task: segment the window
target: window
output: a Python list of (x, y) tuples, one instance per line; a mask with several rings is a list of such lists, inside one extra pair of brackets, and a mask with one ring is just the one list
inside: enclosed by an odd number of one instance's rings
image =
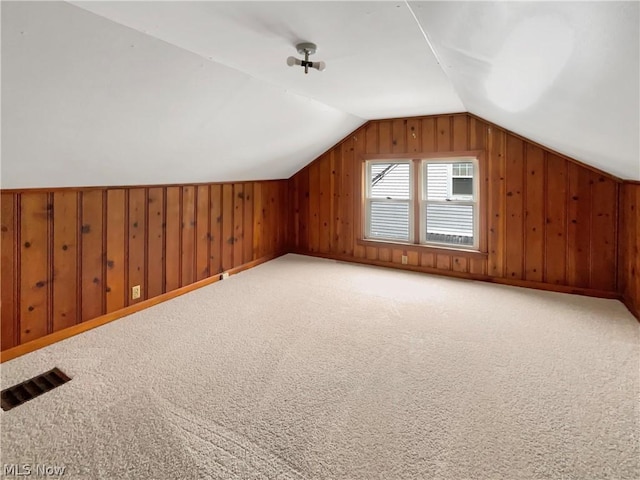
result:
[(464, 163), (456, 163), (452, 164), (451, 188), (452, 196), (455, 197), (473, 196), (473, 163), (469, 162)]
[(422, 161), (423, 182), (422, 209), (421, 242), (428, 244), (433, 243), (448, 246), (477, 247), (477, 198), (474, 186), (474, 167), (475, 159), (448, 159), (444, 160), (435, 159)]
[(479, 165), (476, 157), (458, 157), (454, 158), (433, 158), (414, 160), (366, 160), (366, 177), (364, 197), (365, 206), (364, 219), (364, 238), (370, 240), (474, 250), (479, 249), (478, 174)]
[(412, 175), (411, 162), (386, 162), (368, 161), (367, 166), (367, 174), (366, 209), (367, 213), (366, 220), (366, 237), (372, 239), (408, 242), (412, 241)]

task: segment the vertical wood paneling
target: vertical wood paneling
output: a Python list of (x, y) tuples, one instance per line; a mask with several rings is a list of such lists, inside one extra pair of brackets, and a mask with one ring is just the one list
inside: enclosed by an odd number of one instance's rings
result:
[(567, 161), (549, 153), (546, 160), (547, 167), (546, 186), (546, 218), (545, 241), (545, 282), (553, 284), (565, 284), (566, 279), (567, 235), (567, 212), (566, 208), (567, 202)]
[[(363, 173), (363, 163), (361, 159), (367, 148), (369, 134), (367, 132), (376, 130), (371, 129), (371, 125), (377, 125), (374, 123), (369, 123), (357, 131), (354, 137), (354, 153), (352, 159), (352, 167), (353, 177), (352, 181), (353, 201), (354, 209), (353, 213), (354, 225), (353, 233), (354, 237), (354, 251), (353, 253), (356, 258), (366, 258), (366, 248), (357, 243), (357, 238), (363, 228), (362, 205)], [(374, 139), (376, 144), (378, 140)]]
[(78, 193), (71, 190), (53, 193), (53, 273), (52, 277), (53, 297), (53, 331), (57, 331), (78, 323), (78, 225)]
[(383, 247), (379, 247), (378, 249), (377, 247), (378, 255), (378, 260), (388, 262), (392, 261), (392, 253), (391, 249)]
[[(264, 181), (231, 184), (74, 189), (54, 189), (50, 192), (32, 191), (3, 192), (1, 200), (2, 308), (2, 351), (23, 343), (120, 309), (139, 301), (131, 299), (131, 287), (141, 285), (141, 299), (151, 298), (221, 272), (223, 260), (227, 270), (266, 256), (280, 253), (286, 248), (289, 229), (288, 214), (289, 202), (287, 181)], [(339, 180), (330, 174), (332, 192)]]
[(505, 257), (506, 273), (509, 278), (522, 279), (523, 275), (524, 252), (523, 247), (524, 234), (523, 211), (524, 183), (524, 174), (523, 141), (511, 135), (507, 135), (506, 180), (506, 244)]
[(233, 222), (233, 211), (234, 205), (233, 184), (224, 184), (222, 187), (222, 265), (222, 271), (227, 271), (233, 267), (233, 241), (234, 243), (233, 231), (234, 227)]
[(422, 152), (422, 130), (421, 121), (418, 119), (409, 119), (407, 122), (407, 151), (412, 153), (417, 152)]
[(544, 153), (541, 148), (528, 144), (526, 144), (526, 169), (525, 173), (526, 183), (525, 214), (525, 279), (538, 282), (543, 281), (544, 271), (544, 234), (545, 212), (545, 170)]
[(488, 254), (488, 272), (489, 276), (505, 277), (505, 238), (506, 210), (505, 205), (506, 193), (506, 134), (499, 129), (491, 128), (489, 132), (489, 166), (490, 184), (488, 211)]
[(379, 250), (379, 248), (370, 246), (366, 246), (365, 249), (365, 254), (367, 259), (370, 260), (378, 260)]
[[(590, 254), (591, 262), (589, 287), (600, 290), (616, 290), (616, 273), (607, 266), (616, 263), (616, 235), (617, 213), (617, 185), (602, 175), (590, 171), (591, 197), (591, 204), (590, 209), (591, 219), (590, 223), (591, 229), (589, 235), (591, 239), (590, 246)], [(640, 243), (640, 236), (637, 242)]]
[(20, 215), (20, 294), (20, 339), (22, 343), (38, 338), (49, 333), (49, 305), (48, 286), (50, 279), (49, 264), (50, 260), (49, 253), (49, 216), (54, 205), (50, 204), (49, 193), (25, 193), (21, 196)]
[(199, 185), (196, 190), (196, 269), (196, 281), (209, 277), (209, 264), (210, 228), (209, 224), (210, 216), (209, 205), (210, 207), (209, 190), (209, 185)]
[(567, 267), (567, 280), (569, 284), (581, 287), (588, 287), (590, 280), (590, 233), (591, 229), (590, 220), (591, 191), (590, 186), (590, 172), (576, 164), (568, 163), (568, 200)]
[(256, 183), (254, 186), (253, 199), (254, 197), (253, 206), (254, 215), (253, 224), (253, 254), (255, 258), (260, 258), (263, 254), (264, 250), (263, 231), (263, 194), (262, 192), (264, 183)]
[(464, 115), (457, 115), (453, 117), (452, 147), (454, 151), (464, 151), (468, 150), (469, 146), (469, 137), (468, 135), (469, 131), (468, 116)]
[(469, 125), (469, 148), (472, 150), (481, 150), (485, 149), (487, 141), (487, 137), (489, 129), (488, 125), (472, 117), (468, 119)]
[(378, 124), (377, 139), (378, 149), (378, 153), (392, 153), (393, 151), (392, 147), (393, 143), (392, 121), (380, 121)]
[(455, 256), (455, 254), (452, 258), (452, 267), (453, 271), (465, 273), (468, 273), (469, 269), (468, 262), (468, 258), (461, 256)]
[(270, 215), (270, 211), (272, 191), (272, 186), (271, 182), (266, 182), (263, 187), (262, 192), (262, 225), (263, 251), (269, 251), (273, 248), (274, 242), (272, 231), (272, 216)]
[[(244, 184), (244, 205), (243, 220), (244, 224), (243, 229), (243, 264), (253, 260), (253, 213), (254, 201), (253, 197), (254, 193), (254, 182), (248, 182)], [(287, 192), (283, 187), (282, 191)]]
[[(129, 209), (128, 226), (128, 286), (126, 294), (128, 304), (135, 304), (147, 298), (147, 290), (145, 282), (146, 263), (145, 260), (146, 238), (146, 211), (147, 201), (145, 188), (135, 188), (129, 190), (129, 200), (128, 205)], [(131, 294), (133, 286), (140, 286), (140, 298), (134, 300)]]
[[(485, 228), (479, 239), (480, 249), (486, 256), (428, 251), (423, 252), (407, 251), (408, 265), (474, 275), (528, 281), (534, 285), (546, 282), (553, 285), (578, 286), (609, 292), (615, 291), (615, 249), (610, 249), (617, 230), (615, 223), (615, 180), (607, 176), (600, 186), (594, 183), (600, 178), (587, 168), (557, 156), (536, 145), (470, 115), (457, 114), (417, 118), (371, 121), (296, 174), (289, 182), (294, 212), (288, 224), (293, 230), (291, 240), (298, 250), (401, 264), (403, 249), (385, 245), (375, 246), (358, 242), (362, 229), (362, 155), (443, 152), (481, 150), (481, 198), (479, 221)], [(591, 196), (582, 194), (573, 207), (590, 231), (577, 233), (575, 225), (570, 238), (567, 229), (570, 215), (567, 167), (568, 163), (581, 175), (592, 176)], [(591, 280), (583, 281), (585, 271)], [(596, 259), (599, 250), (605, 253)], [(326, 229), (332, 234), (325, 238)]]
[(1, 346), (2, 350), (13, 347), (19, 343), (19, 336), (18, 313), (17, 308), (19, 303), (17, 298), (18, 292), (17, 271), (18, 267), (17, 254), (17, 230), (16, 226), (19, 213), (18, 208), (18, 195), (2, 194), (0, 200), (0, 226), (1, 274), (0, 278), (1, 308)]
[(436, 120), (436, 150), (439, 152), (445, 152), (452, 151), (453, 146), (452, 141), (451, 120), (451, 116), (439, 116)]
[(619, 246), (619, 288), (625, 302), (638, 319), (640, 319), (640, 204), (640, 184), (626, 183), (620, 186), (619, 203), (620, 227)]
[(181, 215), (182, 210), (181, 197), (181, 187), (167, 187), (165, 194), (166, 198), (165, 243), (165, 292), (170, 292), (180, 287), (181, 255)]
[(126, 304), (126, 294), (125, 273), (126, 265), (125, 261), (126, 255), (125, 251), (126, 245), (126, 220), (125, 199), (126, 191), (122, 189), (107, 190), (107, 218), (106, 229), (107, 233), (106, 246), (107, 269), (106, 278), (106, 312), (108, 313), (123, 308)]
[(244, 204), (244, 185), (239, 183), (234, 185), (233, 221), (233, 266), (236, 267), (243, 263), (243, 239), (242, 235)]
[[(379, 148), (379, 137), (378, 132), (380, 123), (374, 122), (367, 124), (365, 131), (365, 145), (364, 149), (365, 153), (371, 154), (378, 153), (388, 153), (384, 152), (385, 148)], [(314, 162), (308, 167), (311, 168)], [(386, 147), (387, 151), (391, 147)]]
[(276, 224), (278, 227), (278, 243), (275, 250), (277, 252), (287, 251), (288, 245), (288, 231), (287, 214), (290, 207), (286, 193), (288, 181), (284, 180), (279, 180), (276, 184), (276, 194), (278, 197), (278, 204), (274, 213), (276, 216)]
[(319, 243), (318, 248), (321, 253), (328, 253), (331, 249), (331, 230), (330, 226), (332, 222), (331, 217), (331, 204), (333, 200), (331, 189), (331, 152), (322, 156), (319, 165)]
[(451, 262), (451, 256), (447, 254), (443, 254), (439, 253), (436, 256), (436, 268), (442, 270), (450, 270), (452, 269)]
[(312, 252), (319, 252), (320, 246), (320, 210), (321, 188), (320, 184), (321, 180), (320, 175), (320, 162), (316, 161), (309, 166), (309, 250)]
[(182, 189), (182, 246), (181, 250), (182, 254), (181, 265), (181, 286), (189, 285), (195, 281), (195, 186), (184, 186)]
[(392, 131), (392, 153), (403, 153), (407, 152), (407, 120), (399, 119), (393, 120), (391, 125)]
[(81, 269), (82, 275), (81, 283), (82, 287), (81, 304), (81, 321), (89, 320), (103, 314), (105, 310), (105, 295), (104, 274), (105, 260), (103, 254), (104, 250), (103, 239), (105, 231), (103, 214), (106, 206), (104, 200), (106, 193), (100, 190), (82, 192), (82, 202), (81, 237), (82, 265)]
[(211, 227), (210, 244), (210, 271), (212, 275), (219, 274), (222, 270), (222, 244), (223, 240), (222, 233), (222, 185), (210, 185), (210, 223)]
[(422, 152), (436, 152), (436, 138), (437, 134), (436, 123), (436, 119), (432, 117), (422, 119)]
[(164, 212), (164, 188), (148, 188), (148, 199), (147, 206), (148, 212), (147, 235), (147, 261), (146, 290), (147, 298), (153, 298), (163, 293), (164, 289), (164, 267), (165, 263), (164, 242), (165, 223)]
[(435, 254), (433, 253), (422, 253), (421, 256), (420, 265), (424, 267), (430, 268), (434, 268), (435, 266)]
[(342, 213), (346, 210), (342, 194), (342, 183), (341, 179), (343, 175), (343, 153), (342, 149), (343, 143), (332, 151), (331, 160), (332, 165), (331, 170), (331, 189), (332, 193), (331, 210), (331, 224), (332, 236), (331, 240), (332, 246), (331, 250), (341, 252), (345, 250), (344, 242), (345, 238), (344, 233), (344, 221)]
[(341, 181), (341, 191), (342, 207), (339, 211), (341, 218), (341, 234), (343, 241), (343, 249), (339, 252), (345, 255), (353, 255), (354, 247), (354, 230), (355, 226), (354, 209), (354, 193), (353, 189), (354, 175), (354, 137), (351, 137), (344, 143), (341, 158), (342, 172), (339, 178)]
[(294, 175), (288, 183), (288, 200), (290, 207), (288, 210), (288, 223), (291, 230), (291, 235), (288, 236), (289, 243), (287, 249), (293, 253), (299, 249), (300, 237), (299, 239), (300, 229), (296, 227), (299, 223), (300, 217), (299, 190), (299, 175)]
[(299, 175), (299, 209), (300, 213), (299, 218), (299, 222), (297, 227), (299, 231), (299, 248), (304, 251), (310, 251), (309, 229), (310, 195), (309, 187), (310, 189), (309, 168), (307, 167), (302, 169)]

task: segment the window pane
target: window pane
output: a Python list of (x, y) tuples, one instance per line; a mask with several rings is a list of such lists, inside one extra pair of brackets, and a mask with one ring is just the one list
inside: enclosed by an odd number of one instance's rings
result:
[(473, 163), (469, 162), (462, 163), (446, 162), (434, 162), (432, 163), (427, 163), (424, 171), (426, 176), (425, 181), (428, 200), (460, 200), (462, 195), (464, 200), (472, 200), (473, 193), (473, 182), (474, 168)]
[(474, 229), (474, 211), (473, 206), (469, 205), (445, 204), (428, 204), (426, 210), (426, 238), (427, 242), (434, 242), (455, 245), (474, 245), (473, 233)]
[(409, 203), (399, 203), (377, 202), (373, 201), (370, 205), (370, 238), (390, 239), (404, 241), (409, 241)]
[(466, 177), (473, 176), (473, 163), (454, 163), (453, 166), (453, 176), (461, 176)]
[(428, 163), (425, 170), (426, 174), (427, 195), (429, 200), (446, 200), (449, 196), (449, 190), (448, 185), (450, 181), (450, 168), (451, 164), (443, 163)]
[(407, 163), (370, 163), (370, 190), (372, 198), (401, 199), (410, 199), (410, 165)]
[(452, 178), (452, 195), (457, 196), (463, 195), (473, 197), (473, 178), (457, 177)]

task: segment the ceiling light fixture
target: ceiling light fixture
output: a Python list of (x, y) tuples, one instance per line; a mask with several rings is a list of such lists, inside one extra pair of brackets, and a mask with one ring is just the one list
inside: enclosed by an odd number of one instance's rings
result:
[(288, 57), (287, 62), (289, 66), (299, 65), (304, 67), (305, 71), (307, 75), (309, 67), (316, 69), (320, 71), (324, 71), (326, 67), (326, 63), (322, 61), (318, 62), (309, 62), (309, 55), (316, 53), (317, 47), (314, 43), (304, 42), (296, 45), (297, 52), (305, 56), (304, 60), (301, 60), (292, 56)]

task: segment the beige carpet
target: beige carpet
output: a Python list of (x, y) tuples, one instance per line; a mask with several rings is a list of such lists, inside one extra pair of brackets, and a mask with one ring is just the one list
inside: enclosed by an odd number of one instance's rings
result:
[(288, 255), (218, 283), (2, 365), (2, 389), (57, 365), (74, 380), (1, 416), (2, 462), (66, 466), (65, 478), (148, 479), (640, 479), (639, 412), (640, 325), (619, 302), (529, 290)]

